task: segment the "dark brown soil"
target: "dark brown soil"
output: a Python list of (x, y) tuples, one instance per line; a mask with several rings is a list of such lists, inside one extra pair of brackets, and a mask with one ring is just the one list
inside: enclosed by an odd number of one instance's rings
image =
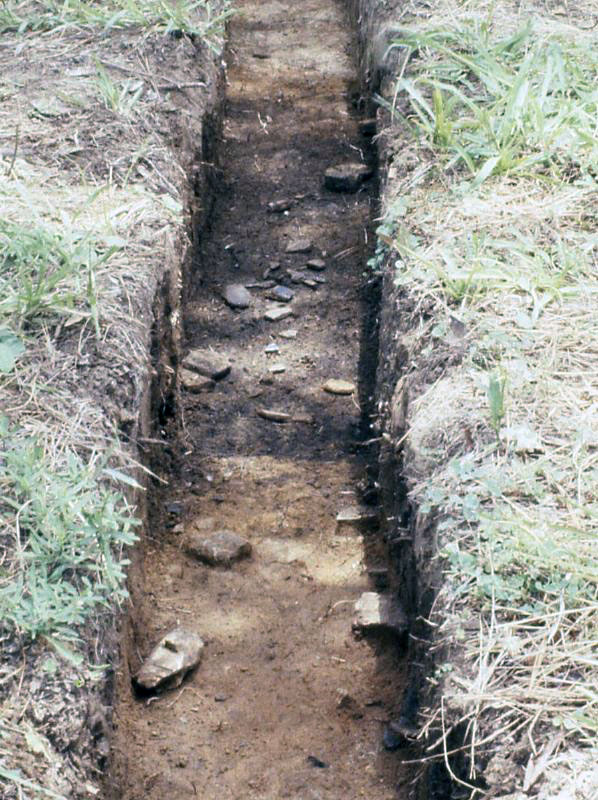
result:
[[(366, 570), (384, 559), (375, 532), (337, 526), (336, 513), (354, 502), (367, 465), (359, 454), (362, 420), (358, 401), (371, 388), (365, 385), (353, 396), (330, 396), (321, 387), (331, 377), (357, 382), (364, 304), (361, 289), (374, 191), (367, 183), (357, 195), (333, 194), (323, 189), (323, 170), (337, 163), (370, 159), (352, 102), (355, 70), (349, 26), (341, 0), (308, 0), (302, 3), (246, 1), (232, 24), (228, 60), (227, 108), (211, 225), (200, 241), (184, 310), (185, 348), (206, 347), (231, 361), (233, 371), (210, 392), (182, 395), (180, 454), (174, 476), (162, 465), (169, 490), (156, 493), (153, 526), (144, 539), (141, 557), (142, 584), (134, 590), (128, 662), (120, 675), (109, 794), (122, 800), (286, 798), (407, 798), (407, 771), (397, 753), (387, 753), (381, 744), (384, 723), (398, 716), (404, 678), (403, 649), (398, 641), (357, 639), (352, 631), (353, 604), (362, 592), (373, 589)], [(195, 629), (208, 643), (201, 667), (176, 690), (148, 700), (133, 696), (129, 678), (156, 641), (177, 623)], [(200, 517), (208, 527), (232, 529), (251, 540), (254, 557), (226, 571), (197, 564), (183, 552), (175, 525)], [(225, 284), (259, 282), (271, 262), (281, 263), (273, 276), (294, 290), (293, 317), (277, 323), (263, 320), (264, 309), (275, 305), (261, 288), (252, 289), (252, 306), (235, 312), (220, 297)], [(326, 260), (325, 283), (314, 289), (291, 282), (285, 271), (301, 269), (314, 256)], [(295, 420), (281, 424), (258, 417), (259, 407), (288, 412)], [(299, 238), (313, 242), (309, 254), (286, 254), (287, 243)], [(268, 202), (290, 200), (289, 213), (268, 213)], [(279, 336), (287, 328), (298, 329), (295, 340)], [(271, 374), (273, 362), (284, 362), (285, 372)], [(281, 350), (272, 356), (263, 350), (274, 341)]]

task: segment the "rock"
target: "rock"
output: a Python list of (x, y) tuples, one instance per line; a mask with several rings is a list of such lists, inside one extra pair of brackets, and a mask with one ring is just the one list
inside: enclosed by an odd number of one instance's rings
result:
[(324, 260), (316, 258), (317, 259), (312, 259), (306, 262), (307, 268), (313, 271), (318, 271), (316, 272), (322, 271), (326, 269), (326, 263)]
[(245, 289), (259, 289), (263, 290), (270, 289), (276, 285), (276, 282), (273, 280), (261, 280), (263, 281), (250, 282), (245, 284)]
[(326, 284), (328, 280), (324, 277), (320, 275), (316, 274), (313, 278), (312, 280), (318, 284)]
[(346, 506), (337, 513), (336, 521), (340, 524), (351, 524), (370, 523), (379, 520), (379, 515), (377, 510), (371, 507), (360, 505)]
[(345, 380), (337, 379), (330, 379), (323, 386), (324, 391), (336, 395), (352, 395), (355, 391), (355, 384)]
[(278, 345), (274, 342), (269, 344), (264, 348), (264, 352), (268, 354), (274, 353), (278, 353), (280, 349)]
[(377, 122), (376, 118), (370, 118), (359, 121), (359, 132), (364, 136), (370, 137), (375, 135), (377, 128)]
[(269, 371), (274, 374), (278, 374), (282, 373), (286, 371), (286, 366), (285, 364), (281, 362), (276, 362), (278, 363), (273, 364), (269, 367)]
[(290, 302), (294, 297), (294, 292), (286, 286), (280, 285), (275, 285), (272, 290), (268, 294), (268, 298), (281, 302)]
[(305, 272), (294, 270), (287, 270), (287, 274), (289, 278), (293, 283), (298, 284), (302, 283), (308, 276)]
[(297, 337), (298, 331), (295, 329), (287, 329), (285, 330), (280, 332), (279, 335), (282, 338), (290, 340), (290, 339), (294, 339)]
[(337, 165), (326, 170), (324, 176), (324, 187), (331, 191), (352, 193), (357, 191), (365, 180), (371, 176), (372, 172), (371, 168), (364, 164), (357, 162), (348, 162), (348, 163)]
[(145, 661), (134, 679), (134, 683), (138, 688), (148, 691), (164, 688), (176, 688), (182, 681), (187, 673), (196, 667), (201, 660), (205, 644), (198, 634), (183, 628), (176, 628), (164, 636)]
[(355, 605), (356, 616), (353, 625), (357, 630), (366, 631), (374, 629), (383, 630), (397, 634), (404, 634), (408, 628), (407, 618), (403, 610), (396, 600), (390, 595), (385, 595), (373, 592), (364, 592)]
[(257, 412), (259, 416), (267, 420), (275, 422), (284, 423), (290, 421), (292, 418), (290, 414), (270, 409), (263, 408), (259, 408)]
[(193, 392), (210, 391), (214, 389), (215, 383), (213, 379), (187, 369), (183, 368), (179, 371), (181, 387), (187, 391)]
[(351, 718), (356, 720), (363, 718), (364, 714), (358, 702), (349, 694), (344, 694), (337, 704), (337, 709)]
[(311, 278), (307, 278), (307, 277), (303, 279), (302, 284), (313, 290), (317, 289), (318, 287), (318, 282)]
[(293, 316), (293, 311), (289, 308), (274, 307), (266, 310), (264, 317), (267, 321), (279, 321), (288, 317)]
[(290, 254), (301, 253), (305, 253), (310, 251), (312, 247), (312, 243), (309, 239), (299, 238), (301, 239), (292, 240), (288, 243), (286, 248), (286, 252)]
[(324, 769), (329, 767), (329, 764), (323, 761), (317, 757), (313, 755), (308, 755), (306, 761), (312, 766), (316, 768)]
[(292, 200), (286, 199), (282, 200), (273, 201), (269, 202), (267, 208), (268, 212), (273, 213), (282, 213), (289, 210), (292, 206)]
[(182, 368), (189, 370), (214, 380), (220, 380), (227, 376), (231, 370), (231, 366), (225, 358), (219, 356), (211, 351), (200, 349), (194, 349), (185, 356), (182, 362)]
[(240, 309), (248, 308), (251, 304), (251, 296), (248, 290), (241, 284), (229, 284), (224, 288), (223, 297), (225, 301), (231, 308)]
[(234, 562), (251, 555), (251, 544), (246, 540), (233, 532), (226, 530), (213, 532), (207, 536), (197, 533), (189, 535), (185, 543), (185, 551), (196, 558), (213, 566), (221, 566), (230, 567)]
[(383, 736), (383, 745), (386, 750), (392, 752), (404, 746), (406, 740), (401, 735), (392, 730), (390, 726), (388, 726), (384, 729)]

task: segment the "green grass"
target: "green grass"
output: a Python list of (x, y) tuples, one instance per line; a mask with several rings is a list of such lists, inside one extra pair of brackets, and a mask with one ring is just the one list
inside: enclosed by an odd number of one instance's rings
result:
[(227, 3), (213, 3), (206, 0), (114, 0), (103, 2), (92, 2), (80, 0), (65, 0), (58, 2), (43, 0), (36, 2), (12, 0), (5, 0), (0, 7), (0, 33), (8, 31), (26, 32), (83, 27), (93, 27), (109, 30), (133, 28), (162, 33), (181, 32), (201, 37), (214, 49), (219, 49), (226, 19), (233, 13)]
[(15, 555), (10, 567), (4, 566), (0, 571), (0, 616), (4, 626), (9, 625), (31, 640), (41, 636), (54, 640), (76, 641), (81, 627), (98, 606), (117, 603), (125, 597), (125, 568), (128, 562), (122, 551), (136, 540), (133, 531), (135, 520), (123, 496), (106, 486), (106, 476), (116, 474), (106, 468), (106, 460), (93, 455), (87, 462), (73, 451), (56, 452), (48, 442), (10, 427), (6, 419), (0, 418), (0, 460), (3, 466), (0, 481), (0, 527), (5, 542), (14, 537), (11, 547)]
[(595, 47), (553, 37), (547, 40), (534, 34), (529, 24), (505, 38), (491, 38), (487, 23), (474, 20), (458, 28), (414, 32), (396, 40), (394, 45), (420, 54), (413, 76), (400, 78), (396, 90), (407, 95), (411, 105), (410, 123), (418, 137), (423, 137), (437, 154), (445, 171), (464, 167), (477, 186), (493, 174), (526, 174), (542, 172), (548, 180), (556, 179), (572, 167), (585, 175), (594, 174), (598, 164), (598, 98), (595, 87), (598, 58)]

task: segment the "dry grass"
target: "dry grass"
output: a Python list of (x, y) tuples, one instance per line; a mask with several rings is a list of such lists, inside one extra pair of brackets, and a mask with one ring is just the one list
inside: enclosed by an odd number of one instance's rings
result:
[[(596, 564), (598, 464), (598, 166), (593, 88), (597, 67), (594, 56), (598, 35), (587, 23), (598, 16), (596, 3), (564, 4), (551, 13), (552, 4), (439, 2), (432, 11), (404, 21), (403, 41), (424, 42), (391, 103), (397, 120), (396, 181), (390, 184), (386, 225), (395, 224), (390, 243), (398, 292), (410, 296), (417, 336), (407, 334), (414, 387), (435, 349), (454, 346), (453, 318), (465, 326), (459, 337), (465, 353), (461, 364), (430, 385), (419, 386), (409, 412), (405, 457), (411, 497), (420, 514), (437, 520), (445, 579), (430, 620), (442, 659), (435, 678), (440, 702), (438, 710), (428, 709), (425, 731), (446, 753), (449, 732), (459, 726), (466, 730), (469, 773), (454, 777), (476, 794), (484, 776), (495, 793), (526, 792), (524, 796), (594, 798), (598, 793), (595, 763), (598, 726), (598, 568)], [(430, 42), (430, 32), (450, 32), (458, 58), (474, 59), (474, 37), (487, 37), (488, 51), (505, 35), (519, 30), (531, 17), (533, 33), (518, 59), (508, 52), (515, 70), (531, 52), (558, 43), (570, 74), (580, 78), (562, 103), (575, 99), (558, 135), (536, 143), (533, 82), (545, 80), (546, 71), (515, 85), (520, 97), (528, 91), (520, 112), (510, 108), (509, 158), (498, 169), (482, 171), (492, 154), (478, 147), (476, 119), (451, 118), (449, 83), (456, 71), (447, 51)], [(439, 117), (439, 103), (423, 121), (420, 112), (444, 70), (444, 116)], [(468, 95), (486, 105), (490, 116), (499, 107), (470, 73)], [(433, 308), (433, 322), (423, 323), (417, 307)], [(470, 148), (471, 161), (454, 159), (460, 148)], [(552, 111), (544, 109), (546, 128), (556, 120)]]

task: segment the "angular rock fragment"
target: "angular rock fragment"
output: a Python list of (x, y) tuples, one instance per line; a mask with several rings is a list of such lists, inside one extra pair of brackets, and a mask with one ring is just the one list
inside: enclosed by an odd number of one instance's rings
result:
[(291, 415), (285, 412), (275, 411), (277, 410), (263, 408), (259, 408), (257, 411), (258, 415), (263, 418), (270, 421), (282, 423), (290, 421), (292, 419)]
[(289, 288), (285, 286), (281, 285), (275, 285), (268, 293), (269, 298), (277, 301), (286, 303), (291, 301), (294, 297), (294, 292)]
[(199, 373), (183, 368), (179, 372), (181, 385), (185, 390), (192, 392), (210, 391), (214, 389), (215, 383), (213, 379)]
[(379, 519), (378, 511), (374, 508), (362, 505), (348, 506), (340, 510), (337, 515), (336, 520), (339, 524), (345, 523), (348, 524), (355, 524), (377, 522)]
[(176, 628), (164, 636), (145, 661), (134, 679), (134, 683), (138, 688), (148, 691), (164, 688), (176, 688), (182, 681), (187, 673), (196, 667), (200, 662), (205, 644), (199, 635), (184, 628)]
[(231, 366), (226, 359), (208, 350), (202, 349), (193, 349), (184, 358), (182, 362), (183, 368), (194, 372), (214, 380), (220, 380), (227, 376), (231, 370)]
[(317, 258), (307, 261), (306, 264), (307, 268), (313, 271), (322, 271), (326, 269), (326, 263), (324, 260)]
[(264, 352), (268, 354), (274, 353), (278, 353), (280, 349), (278, 345), (276, 343), (272, 342), (273, 343), (270, 343), (264, 348)]
[(249, 556), (251, 552), (251, 544), (245, 539), (231, 531), (222, 530), (211, 533), (207, 536), (199, 533), (190, 534), (187, 538), (185, 544), (186, 552), (200, 560), (213, 566), (222, 566), (229, 567), (236, 561)]
[(229, 284), (224, 288), (223, 297), (225, 301), (231, 308), (240, 309), (248, 308), (251, 304), (251, 296), (246, 287), (241, 284)]
[(337, 379), (330, 379), (324, 384), (323, 388), (326, 392), (337, 395), (349, 395), (354, 393), (356, 388), (354, 383), (345, 380)]
[(287, 329), (285, 330), (280, 332), (279, 335), (282, 338), (290, 340), (290, 339), (294, 339), (297, 337), (298, 331), (295, 329)]
[(408, 628), (408, 620), (403, 610), (397, 601), (390, 595), (386, 595), (373, 592), (364, 592), (355, 605), (355, 616), (353, 627), (358, 630), (365, 632), (369, 630), (378, 630), (385, 631), (400, 635), (406, 632)]
[(292, 240), (288, 243), (286, 248), (286, 252), (290, 254), (310, 252), (309, 251), (312, 247), (312, 243), (309, 239), (299, 238), (301, 239)]
[(324, 178), (324, 187), (330, 191), (354, 193), (358, 190), (364, 181), (372, 175), (372, 169), (365, 164), (357, 162), (349, 162), (329, 168), (325, 171)]
[(311, 278), (304, 278), (302, 282), (303, 284), (304, 285), (313, 290), (317, 289), (318, 287), (318, 282), (315, 280)]
[(274, 374), (278, 374), (282, 373), (286, 371), (286, 365), (282, 362), (278, 362), (273, 364), (269, 367), (269, 371)]
[(301, 283), (308, 277), (306, 273), (301, 271), (295, 270), (287, 270), (287, 274), (292, 283), (299, 284)]
[(266, 310), (264, 314), (264, 318), (268, 321), (278, 321), (284, 319), (293, 315), (292, 309), (288, 308), (275, 307)]

